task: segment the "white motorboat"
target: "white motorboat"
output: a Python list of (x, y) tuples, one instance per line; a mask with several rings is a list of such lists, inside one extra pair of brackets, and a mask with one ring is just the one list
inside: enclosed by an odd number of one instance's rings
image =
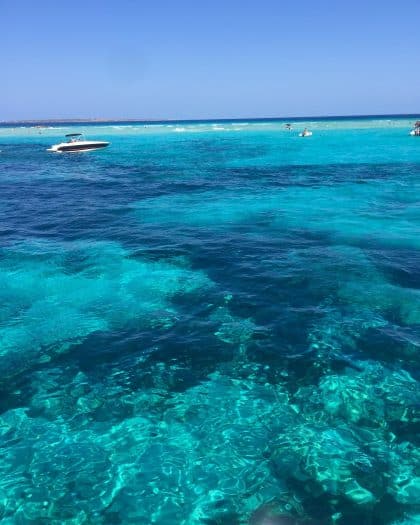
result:
[(67, 142), (63, 142), (52, 146), (47, 151), (63, 153), (61, 152), (76, 152), (89, 151), (106, 148), (110, 143), (105, 141), (100, 141), (84, 140), (82, 133), (71, 133), (64, 136), (69, 139)]

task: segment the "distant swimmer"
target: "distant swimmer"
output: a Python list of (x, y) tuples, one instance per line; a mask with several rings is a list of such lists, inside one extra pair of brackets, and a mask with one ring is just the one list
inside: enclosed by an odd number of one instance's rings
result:
[(289, 132), (292, 128), (292, 125), (289, 123), (288, 122), (285, 126), (287, 130), (288, 128)]

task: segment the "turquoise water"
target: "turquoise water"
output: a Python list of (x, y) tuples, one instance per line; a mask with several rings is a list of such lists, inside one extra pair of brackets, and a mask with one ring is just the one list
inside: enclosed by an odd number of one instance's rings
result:
[[(1, 524), (286, 525), (290, 523), (329, 525), (412, 525), (420, 523), (419, 372), (420, 320), (420, 139), (408, 135), (413, 118), (296, 121), (291, 132), (279, 121), (80, 125), (77, 130), (112, 143), (105, 151), (68, 155), (51, 154), (45, 150), (75, 126), (0, 128), (0, 508)], [(310, 139), (297, 137), (305, 126), (314, 132)]]

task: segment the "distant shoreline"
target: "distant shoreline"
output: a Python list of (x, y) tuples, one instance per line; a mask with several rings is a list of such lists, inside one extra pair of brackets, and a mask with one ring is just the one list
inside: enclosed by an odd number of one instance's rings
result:
[(87, 118), (63, 119), (37, 119), (0, 121), (0, 126), (6, 127), (27, 125), (32, 126), (40, 125), (63, 124), (71, 125), (84, 124), (90, 125), (97, 124), (139, 124), (192, 123), (203, 122), (201, 123), (212, 122), (250, 122), (273, 121), (288, 121), (293, 122), (311, 120), (317, 121), (324, 120), (383, 119), (408, 118), (420, 118), (420, 113), (414, 113), (410, 114), (388, 114), (366, 115), (343, 115), (313, 116), (305, 116), (299, 117), (295, 116), (277, 117), (257, 117), (196, 119), (113, 119), (97, 118), (93, 119)]

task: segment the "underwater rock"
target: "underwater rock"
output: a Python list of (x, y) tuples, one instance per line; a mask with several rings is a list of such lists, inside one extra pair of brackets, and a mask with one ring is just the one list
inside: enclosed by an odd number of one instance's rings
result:
[(388, 491), (395, 499), (399, 503), (410, 505), (418, 505), (420, 501), (420, 474), (418, 466), (420, 465), (420, 449), (413, 444), (405, 442), (403, 443), (398, 443), (390, 450), (390, 473)]
[[(364, 452), (364, 444), (354, 433), (344, 426), (332, 428), (324, 423), (310, 423), (304, 419), (296, 420), (295, 426), (288, 426), (287, 431), (280, 432), (271, 449), (271, 465), (276, 476), (292, 478), (309, 487), (315, 482), (319, 493), (323, 492), (335, 496), (344, 496), (356, 503), (361, 504), (372, 503), (384, 493), (383, 483), (381, 479), (381, 474), (377, 473), (375, 478), (376, 484), (375, 493), (368, 488), (365, 482), (365, 478), (370, 479), (374, 472), (374, 459)], [(360, 469), (357, 464), (362, 461), (365, 469)]]
[(215, 334), (221, 341), (231, 344), (244, 344), (250, 340), (257, 328), (257, 327), (251, 319), (241, 319), (233, 316), (226, 307), (219, 307), (210, 317), (210, 321), (218, 323), (219, 327)]
[(387, 322), (377, 313), (368, 310), (356, 311), (342, 311), (325, 307), (326, 312), (324, 317), (310, 331), (308, 335), (308, 341), (311, 349), (315, 354), (317, 358), (317, 365), (323, 368), (328, 368), (333, 360), (351, 363), (351, 357), (359, 353), (358, 346), (358, 341), (361, 337), (368, 329), (386, 326)]
[(376, 362), (366, 361), (353, 361), (355, 368), (347, 367), (343, 373), (326, 375), (322, 377), (317, 388), (303, 387), (296, 392), (295, 400), (309, 419), (322, 420), (339, 418), (352, 423), (361, 423), (370, 427), (382, 427), (396, 421), (402, 421), (415, 424), (419, 419), (416, 408), (420, 403), (420, 393), (417, 383), (411, 375), (403, 369), (391, 370)]
[(3, 249), (0, 267), (0, 283), (4, 285), (0, 294), (1, 303), (0, 312), (0, 381), (4, 381), (37, 364), (48, 362), (56, 356), (67, 351), (73, 345), (82, 342), (88, 335), (98, 332), (139, 326), (166, 329), (176, 321), (176, 313), (171, 304), (172, 299), (179, 294), (187, 294), (206, 289), (212, 284), (205, 274), (171, 262), (143, 260), (131, 257), (131, 253), (115, 243), (93, 243), (81, 244), (27, 243)]
[[(304, 473), (319, 482), (327, 492), (338, 495), (342, 494), (358, 504), (373, 503), (387, 492), (399, 503), (412, 504), (420, 498), (419, 487), (414, 468), (417, 451), (409, 442), (398, 443), (392, 429), (394, 424), (402, 422), (408, 428), (413, 427), (413, 433), (418, 420), (416, 409), (420, 401), (420, 393), (415, 380), (405, 370), (390, 370), (379, 363), (356, 361), (357, 369), (348, 367), (340, 374), (333, 374), (322, 376), (318, 387), (301, 387), (292, 399), (306, 422), (308, 436), (312, 436), (312, 443), (301, 442), (302, 430), (299, 425), (290, 432), (287, 449), (300, 456), (299, 448), (304, 446), (306, 459), (303, 467), (296, 470), (297, 462), (291, 472), (300, 479)], [(277, 453), (275, 461), (284, 463), (283, 455)], [(296, 439), (293, 446), (290, 439), (294, 434)], [(287, 460), (290, 469), (292, 455)], [(319, 433), (313, 433), (318, 427)]]
[(277, 515), (267, 514), (263, 516), (253, 516), (250, 521), (250, 525), (297, 525), (303, 522), (299, 522), (295, 519), (291, 517), (283, 515)]
[(118, 467), (114, 467), (109, 453), (104, 446), (104, 438), (99, 429), (80, 430), (76, 432), (70, 429), (62, 420), (48, 421), (41, 418), (31, 418), (21, 408), (4, 413), (0, 418), (0, 427), (4, 433), (0, 450), (1, 463), (0, 467), (1, 489), (7, 493), (7, 513), (14, 515), (17, 523), (27, 520), (42, 521), (48, 517), (50, 522), (69, 523), (83, 512), (90, 514), (101, 511), (111, 502), (117, 479)]
[(420, 512), (416, 513), (413, 513), (407, 512), (404, 518), (395, 522), (394, 522), (390, 525), (420, 525)]
[(249, 520), (249, 525), (317, 525), (314, 521), (301, 518), (294, 517), (290, 515), (282, 513), (278, 513), (272, 506), (268, 505), (264, 505), (254, 511)]

